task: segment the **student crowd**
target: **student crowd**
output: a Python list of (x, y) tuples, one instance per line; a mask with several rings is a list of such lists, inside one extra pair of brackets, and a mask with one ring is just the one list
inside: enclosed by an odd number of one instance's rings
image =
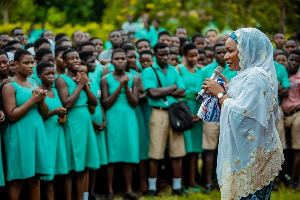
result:
[[(172, 172), (172, 195), (186, 196), (188, 191), (210, 193), (213, 188), (213, 181), (215, 174), (215, 159), (220, 129), (217, 123), (203, 121), (197, 115), (201, 103), (194, 100), (205, 79), (210, 77), (217, 66), (225, 68), (222, 74), (230, 81), (237, 73), (230, 71), (226, 61), (227, 56), (224, 44), (229, 36), (218, 37), (217, 30), (208, 30), (205, 35), (197, 33), (188, 38), (185, 27), (178, 27), (173, 34), (160, 27), (158, 19), (151, 22), (147, 18), (140, 26), (134, 23), (130, 15), (127, 22), (123, 24), (122, 29), (112, 31), (109, 35), (109, 41), (104, 42), (100, 39), (78, 30), (73, 34), (71, 40), (65, 33), (54, 34), (49, 30), (44, 31), (34, 43), (29, 43), (22, 28), (18, 27), (12, 30), (11, 35), (0, 34), (0, 65), (1, 103), (0, 120), (1, 132), (0, 187), (0, 196), (12, 200), (16, 200), (23, 195), (32, 200), (41, 199), (72, 199), (85, 200), (98, 198), (99, 182), (107, 186), (104, 197), (108, 199), (114, 199), (114, 182), (115, 166), (121, 166), (124, 184), (124, 199), (138, 199), (141, 195), (150, 196), (161, 196), (159, 180), (167, 178), (160, 173), (162, 166)], [(291, 188), (300, 190), (300, 52), (297, 38), (293, 37), (286, 40), (284, 33), (276, 33), (273, 38), (274, 44), (274, 63), (279, 84), (278, 91), (282, 117), (277, 127), (284, 150), (286, 159), (279, 178)], [(192, 115), (194, 126), (190, 131), (176, 132), (170, 126), (168, 109), (170, 105), (179, 101), (186, 102)], [(132, 184), (134, 176), (138, 177), (139, 194), (133, 192)], [(199, 156), (203, 157), (202, 178), (198, 177)], [(45, 186), (41, 193), (41, 184)], [(60, 190), (60, 197), (56, 194)]]

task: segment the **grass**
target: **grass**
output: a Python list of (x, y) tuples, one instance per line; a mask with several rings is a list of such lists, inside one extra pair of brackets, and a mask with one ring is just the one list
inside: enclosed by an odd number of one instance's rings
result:
[[(213, 190), (212, 194), (207, 195), (203, 193), (189, 193), (189, 197), (181, 197), (173, 196), (171, 195), (172, 191), (170, 187), (163, 191), (162, 190), (163, 196), (164, 197), (157, 197), (153, 198), (155, 200), (219, 200), (221, 199), (221, 195), (219, 191), (217, 190)], [(278, 191), (273, 191), (271, 196), (271, 200), (300, 200), (300, 191), (297, 191), (289, 189), (282, 185), (281, 186)], [(152, 198), (146, 197), (142, 197), (141, 200), (151, 200), (153, 199)], [(120, 200), (124, 198), (118, 196), (114, 199)]]

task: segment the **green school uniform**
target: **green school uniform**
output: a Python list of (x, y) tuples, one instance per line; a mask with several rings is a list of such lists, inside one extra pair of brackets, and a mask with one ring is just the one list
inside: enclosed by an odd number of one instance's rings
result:
[(282, 85), (283, 88), (290, 88), (291, 86), (289, 80), (288, 74), (286, 68), (282, 65), (274, 61), (274, 64), (276, 71), (278, 82), (278, 84)]
[[(162, 87), (167, 87), (176, 84), (178, 89), (184, 89), (185, 91), (185, 86), (181, 77), (177, 69), (171, 65), (167, 64), (167, 71), (166, 75), (163, 71), (155, 61), (153, 67), (149, 67), (145, 69), (142, 73), (142, 79), (144, 87), (145, 92), (146, 91), (151, 88), (158, 88), (159, 86), (157, 78), (153, 69), (154, 68), (156, 71), (160, 80)], [(159, 107), (166, 108), (170, 106), (170, 105), (174, 103), (179, 102), (177, 98), (175, 98), (172, 96), (166, 96), (166, 103), (163, 98), (156, 98), (154, 99), (150, 98), (147, 94), (147, 99), (150, 106), (155, 107)]]
[[(188, 69), (182, 64), (177, 65), (180, 69), (180, 74), (182, 78), (186, 88), (186, 102), (190, 110), (192, 115), (197, 115), (199, 109), (201, 105), (201, 103), (200, 103), (195, 100), (196, 96), (196, 93), (200, 91), (202, 89), (200, 88), (198, 83), (199, 79), (201, 79), (202, 72), (200, 68), (195, 67), (196, 71), (196, 73), (192, 73), (188, 71)], [(202, 119), (198, 123), (194, 123), (194, 127), (190, 130), (184, 131), (184, 137), (186, 152), (189, 153), (199, 153), (203, 152), (202, 145), (203, 123)]]
[[(69, 170), (68, 169), (67, 156), (65, 140), (63, 127), (58, 121), (58, 115), (53, 115), (45, 121), (44, 122), (46, 133), (49, 151), (50, 163), (52, 171), (50, 176), (42, 177), (41, 178), (42, 180), (46, 180), (50, 181), (53, 180), (55, 175), (57, 175), (68, 174)], [(51, 98), (47, 96), (45, 100), (45, 101), (48, 106), (49, 112), (59, 107), (63, 107), (63, 106), (58, 95), (57, 91), (54, 87), (52, 90), (54, 92), (54, 96), (55, 97)]]
[[(139, 134), (137, 118), (135, 113), (135, 109), (131, 107), (126, 96), (126, 92), (123, 87), (116, 100), (112, 106), (106, 111), (107, 127), (106, 131), (107, 141), (108, 157), (109, 163), (125, 162), (126, 163), (139, 163)], [(113, 73), (106, 74), (109, 95), (112, 95), (121, 84), (114, 78)], [(132, 89), (133, 83), (133, 74), (127, 73), (130, 79), (128, 83), (128, 88)]]
[[(51, 175), (52, 171), (50, 166), (49, 153), (47, 139), (42, 117), (38, 110), (38, 106), (36, 103), (26, 114), (26, 115), (16, 122), (8, 123), (8, 126), (4, 135), (5, 150), (6, 154), (7, 170), (7, 181), (10, 181), (18, 179), (26, 179), (34, 176), (37, 174)], [(31, 83), (34, 86), (30, 88), (24, 87), (15, 82), (11, 82), (7, 84), (12, 84), (15, 89), (16, 95), (15, 93), (17, 107), (21, 106), (32, 97), (32, 92), (37, 86), (34, 80), (27, 78)]]
[[(88, 99), (86, 92), (83, 90), (81, 90), (80, 94), (75, 104), (68, 110), (66, 123), (64, 124), (65, 140), (66, 141), (67, 157), (69, 171), (74, 170), (77, 172), (83, 171), (86, 167), (90, 168), (95, 169), (99, 168), (100, 164), (100, 160), (97, 146), (95, 133), (93, 127), (91, 117), (89, 112), (87, 103)], [(68, 76), (64, 74), (59, 76), (65, 81), (69, 91), (69, 95), (72, 95), (75, 90), (78, 84), (72, 80), (73, 79)]]
[(115, 70), (115, 68), (113, 64), (109, 63), (105, 64), (108, 66), (108, 72), (111, 72)]
[[(0, 124), (0, 187), (5, 185), (4, 175), (3, 171), (3, 167), (4, 163), (2, 163), (2, 156), (1, 147), (2, 139), (1, 141), (1, 136), (4, 132), (6, 127), (6, 121), (2, 122)], [(1, 82), (0, 85), (1, 87)], [(1, 106), (2, 108), (2, 105)]]
[[(139, 103), (137, 107), (135, 108), (135, 112), (137, 117), (139, 130), (139, 152), (140, 160), (150, 159), (149, 158), (148, 154), (149, 150), (149, 129), (146, 128), (144, 116), (141, 108), (141, 104)], [(135, 70), (131, 69), (130, 70), (130, 74), (131, 72), (133, 76), (139, 77), (139, 75)]]
[(38, 77), (36, 69), (36, 66), (34, 66), (33, 73), (31, 76), (31, 78), (35, 80), (39, 86), (40, 85), (42, 84), (42, 83), (40, 79)]
[[(199, 80), (199, 84), (203, 85), (203, 81), (204, 82), (206, 78), (210, 78), (214, 71), (217, 66), (219, 66), (218, 62), (216, 61), (214, 61), (214, 62), (207, 65), (202, 68), (202, 77), (200, 81)], [(228, 64), (226, 62), (225, 67), (222, 73), (229, 81), (235, 76), (237, 75), (237, 72), (235, 71), (230, 71)]]
[(100, 84), (100, 83), (103, 71), (103, 65), (101, 64), (97, 64), (95, 67), (95, 71), (93, 72), (89, 72), (88, 75), (92, 80), (96, 80), (95, 81), (99, 86)]
[[(103, 131), (99, 131), (95, 132), (99, 155), (100, 157), (100, 165), (107, 165), (108, 163), (108, 159), (106, 141), (105, 130), (101, 130)], [(103, 122), (103, 118), (100, 101), (101, 93), (100, 87), (99, 84), (97, 84), (95, 80), (93, 80), (90, 82), (91, 88), (91, 90), (98, 100), (98, 103), (95, 109), (95, 113), (93, 114), (91, 114), (92, 121), (96, 122), (101, 125)]]

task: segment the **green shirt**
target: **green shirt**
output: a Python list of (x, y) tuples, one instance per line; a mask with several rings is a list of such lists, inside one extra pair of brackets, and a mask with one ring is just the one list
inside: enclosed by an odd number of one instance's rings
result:
[[(210, 78), (217, 66), (219, 66), (218, 62), (216, 61), (214, 61), (214, 62), (207, 65), (202, 68), (202, 78), (200, 82), (202, 85), (203, 83), (204, 82), (206, 78)], [(222, 73), (222, 75), (223, 75), (230, 81), (233, 77), (237, 75), (237, 72), (235, 71), (230, 71), (229, 67), (226, 62), (225, 65), (225, 67)]]
[(276, 71), (278, 82), (278, 84), (282, 85), (283, 88), (291, 88), (291, 87), (288, 75), (286, 68), (282, 65), (274, 61), (274, 63)]
[[(186, 89), (182, 79), (177, 69), (171, 65), (167, 64), (167, 71), (166, 75), (163, 71), (156, 62), (155, 62), (152, 69), (151, 67), (150, 67), (143, 70), (142, 75), (142, 79), (144, 87), (145, 92), (146, 91), (151, 88), (159, 88), (159, 86), (156, 75), (153, 69), (154, 68), (156, 71), (160, 80), (162, 87), (167, 87), (172, 85), (175, 84), (177, 85), (178, 89)], [(171, 96), (166, 96), (166, 103), (163, 98), (156, 98), (154, 99), (150, 98), (148, 94), (147, 93), (147, 97), (149, 105), (155, 107), (160, 107), (164, 108), (168, 107), (172, 104), (178, 102), (179, 102), (178, 99)]]

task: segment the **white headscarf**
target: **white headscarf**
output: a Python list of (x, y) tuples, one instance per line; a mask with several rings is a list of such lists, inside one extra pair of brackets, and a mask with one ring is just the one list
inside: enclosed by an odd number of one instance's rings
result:
[(231, 98), (228, 98), (224, 101), (221, 113), (220, 126), (220, 133), (218, 153), (218, 165), (217, 169), (218, 181), (221, 189), (222, 199), (240, 199), (254, 193), (275, 179), (278, 174), (284, 159), (280, 140), (275, 126), (278, 122), (280, 117), (277, 98), (278, 89), (278, 85), (276, 73), (273, 61), (273, 51), (271, 43), (265, 34), (258, 30), (253, 28), (243, 28), (234, 32), (238, 42), (237, 47), (239, 51), (240, 67), (241, 69), (228, 85), (228, 93)]

